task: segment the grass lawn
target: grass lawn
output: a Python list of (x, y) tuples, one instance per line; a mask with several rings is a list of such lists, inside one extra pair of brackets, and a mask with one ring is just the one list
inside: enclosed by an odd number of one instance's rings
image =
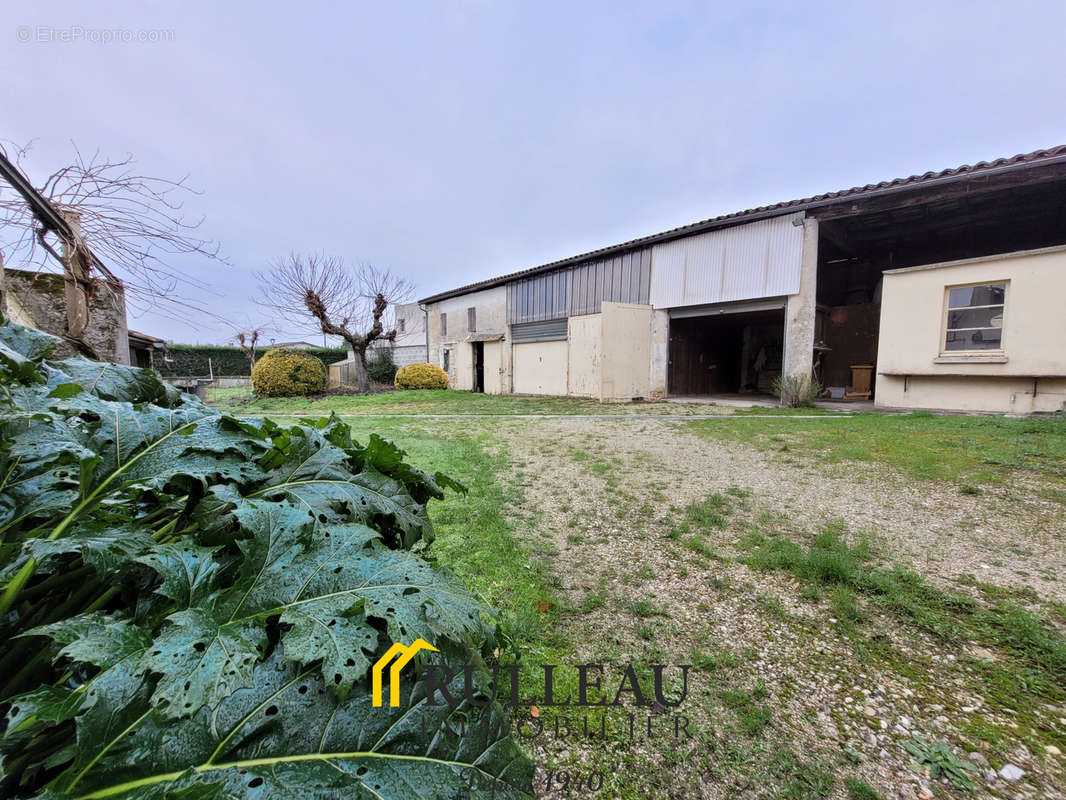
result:
[(320, 415), (334, 413), (345, 415), (372, 414), (416, 415), (427, 414), (560, 414), (627, 413), (631, 407), (620, 405), (602, 405), (594, 401), (577, 398), (504, 396), (453, 390), (402, 390), (365, 395), (330, 395), (307, 398), (258, 398), (246, 387), (208, 390), (208, 402), (220, 408), (239, 413), (267, 414), (272, 413)]
[(400, 420), (374, 420), (347, 419), (354, 438), (365, 442), (372, 432), (384, 436), (408, 452), (409, 462), (429, 472), (441, 471), (468, 487), (465, 495), (449, 491), (444, 499), (430, 501), (429, 509), (436, 535), (427, 555), (435, 562), (456, 574), (485, 605), (498, 613), (500, 657), (505, 664), (521, 660), (524, 665), (565, 662), (573, 649), (557, 627), (560, 609), (552, 579), (544, 564), (515, 536), (515, 524), (504, 515), (506, 510), (522, 507), (521, 489), (512, 481), (500, 479), (513, 473), (507, 451), (485, 426), (471, 431), (468, 425), (440, 419), (427, 426)]
[(827, 415), (835, 413), (819, 409), (737, 408), (700, 403), (665, 402), (633, 403), (600, 403), (595, 400), (571, 397), (557, 397), (494, 395), (455, 390), (402, 390), (365, 395), (329, 395), (307, 398), (257, 398), (249, 387), (207, 389), (207, 402), (219, 408), (232, 412), (250, 414), (327, 415), (332, 412), (342, 415), (383, 414), (410, 416), (431, 414), (574, 415), (597, 414), (715, 415), (748, 414), (768, 415), (781, 414)]
[(858, 461), (887, 463), (914, 478), (948, 481), (974, 486), (999, 482), (1012, 470), (1024, 470), (1057, 484), (1066, 491), (1066, 417), (1015, 419), (992, 416), (942, 416), (925, 413), (895, 415), (872, 412), (856, 414), (846, 424), (827, 427), (824, 422), (812, 423), (794, 419), (770, 420), (733, 420), (727, 425), (697, 420), (686, 424), (700, 436), (743, 442), (764, 450), (789, 451), (825, 462)]

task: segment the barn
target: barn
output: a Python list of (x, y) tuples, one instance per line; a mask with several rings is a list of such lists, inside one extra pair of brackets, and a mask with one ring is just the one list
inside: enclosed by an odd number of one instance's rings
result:
[(828, 397), (844, 400), (872, 398), (879, 407), (1031, 413), (1062, 410), (1066, 397), (1066, 145), (1046, 150), (887, 181), (725, 215), (436, 294), (419, 301), (425, 310), (429, 360), (445, 368), (455, 388), (492, 393), (571, 395), (611, 402), (638, 399), (768, 396), (780, 376), (812, 376)]

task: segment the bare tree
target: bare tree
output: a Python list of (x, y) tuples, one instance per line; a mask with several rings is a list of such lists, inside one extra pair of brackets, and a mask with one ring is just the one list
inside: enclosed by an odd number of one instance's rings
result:
[[(143, 308), (166, 299), (172, 313), (196, 308), (174, 293), (179, 284), (206, 288), (204, 283), (175, 268), (167, 259), (172, 255), (192, 254), (222, 262), (219, 245), (196, 234), (204, 219), (188, 219), (182, 210), (185, 197), (199, 194), (187, 184), (187, 177), (172, 180), (140, 174), (131, 155), (113, 161), (97, 152), (88, 158), (74, 145), (74, 162), (51, 173), (36, 189), (65, 218), (76, 223), (76, 241), (54, 243), (57, 233), (43, 225), (32, 210), (16, 192), (0, 191), (0, 250), (4, 251), (8, 262), (44, 267), (50, 254), (59, 259), (69, 273), (69, 258), (59, 253), (90, 252), (94, 258), (87, 259), (91, 268), (121, 279), (127, 298)], [(24, 173), (23, 163), (31, 145), (5, 148), (0, 143), (0, 149)]]
[(258, 343), (266, 334), (271, 326), (263, 325), (258, 326), (248, 326), (240, 329), (236, 329), (232, 339), (244, 352), (249, 361), (249, 369), (251, 370), (255, 364)]
[(340, 258), (313, 254), (305, 255), (292, 254), (287, 258), (276, 263), (268, 273), (257, 276), (264, 288), (262, 301), (295, 324), (306, 324), (310, 318), (320, 333), (341, 337), (354, 355), (355, 384), (360, 391), (369, 391), (369, 382), (366, 369), (366, 351), (375, 340), (393, 341), (397, 335), (392, 323), (391, 307), (409, 299), (414, 289), (413, 283), (390, 272), (365, 263), (349, 269)]

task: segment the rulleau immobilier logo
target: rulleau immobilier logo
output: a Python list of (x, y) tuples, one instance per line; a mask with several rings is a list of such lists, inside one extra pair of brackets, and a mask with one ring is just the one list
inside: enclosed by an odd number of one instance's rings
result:
[[(689, 737), (687, 716), (666, 718), (664, 712), (679, 707), (687, 696), (690, 665), (676, 665), (673, 669), (679, 671), (680, 687), (668, 692), (664, 686), (667, 664), (648, 664), (644, 670), (646, 683), (642, 685), (637, 669), (632, 663), (618, 667), (617, 688), (612, 692), (613, 683), (607, 685), (609, 664), (578, 664), (573, 666), (577, 685), (576, 697), (557, 697), (558, 672), (569, 668), (549, 664), (539, 665), (543, 680), (542, 691), (524, 698), (519, 687), (520, 664), (496, 665), (489, 670), (492, 674), (491, 690), (486, 694), (480, 690), (475, 675), (483, 670), (469, 663), (456, 668), (443, 664), (428, 663), (420, 677), (424, 686), (426, 707), (445, 704), (455, 709), (465, 702), (474, 707), (486, 706), (495, 700), (505, 707), (518, 708), (523, 706), (581, 710), (587, 713), (579, 728), (589, 735), (589, 711), (627, 706), (650, 709), (646, 722), (642, 719), (638, 730), (636, 715), (630, 712), (624, 732), (632, 739), (639, 729), (648, 738), (658, 738), (653, 732), (653, 723), (669, 722), (674, 738)], [(390, 707), (401, 706), (400, 675), (404, 667), (421, 651), (440, 652), (437, 648), (420, 637), (409, 646), (396, 641), (374, 664), (371, 677), (372, 703), (374, 707), (382, 707), (384, 674), (388, 667)], [(602, 736), (606, 736), (606, 718), (596, 720)], [(454, 686), (455, 678), (461, 678), (461, 691)], [(526, 738), (520, 721), (518, 733), (520, 738)], [(647, 674), (650, 670), (652, 686), (647, 686)], [(532, 722), (539, 727), (540, 721), (535, 715)], [(564, 722), (568, 731), (574, 729)], [(535, 737), (545, 732), (539, 729)]]
[(402, 670), (420, 650), (428, 650), (434, 652), (440, 652), (437, 648), (419, 637), (410, 646), (406, 646), (401, 643), (394, 643), (372, 667), (372, 706), (377, 707), (382, 707), (382, 680), (384, 669), (392, 661), (389, 671), (389, 682), (390, 706), (397, 708), (400, 704), (400, 696), (399, 677)]

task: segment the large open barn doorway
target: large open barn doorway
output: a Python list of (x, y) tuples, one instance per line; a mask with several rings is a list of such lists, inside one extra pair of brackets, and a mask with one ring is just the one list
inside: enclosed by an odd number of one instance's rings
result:
[(882, 271), (1014, 252), (1066, 244), (1066, 183), (1061, 176), (1048, 181), (1007, 172), (927, 190), (916, 189), (909, 197), (886, 196), (815, 213), (819, 220), (815, 377), (833, 398), (876, 395), (876, 380), (870, 385), (870, 372), (876, 375), (879, 343)]
[(784, 331), (784, 312), (782, 308), (726, 313), (722, 311), (705, 315), (672, 317), (670, 322), (668, 392), (672, 396), (726, 395), (745, 393), (770, 394), (773, 380), (781, 375)]

